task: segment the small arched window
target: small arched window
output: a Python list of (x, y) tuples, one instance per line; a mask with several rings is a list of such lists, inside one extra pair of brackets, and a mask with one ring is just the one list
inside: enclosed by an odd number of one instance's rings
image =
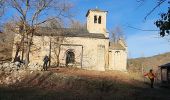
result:
[(97, 23), (97, 16), (95, 14), (94, 19), (94, 23)]
[(117, 55), (120, 55), (120, 51), (115, 51), (116, 56)]
[(99, 24), (101, 24), (101, 16), (99, 16), (98, 21)]

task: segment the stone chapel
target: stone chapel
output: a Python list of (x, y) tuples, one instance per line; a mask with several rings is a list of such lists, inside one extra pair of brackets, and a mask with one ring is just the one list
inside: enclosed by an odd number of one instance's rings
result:
[[(30, 55), (29, 54), (30, 60), (30, 64), (43, 65), (43, 59), (45, 55), (50, 56), (51, 64), (51, 66), (55, 66), (58, 65), (61, 67), (75, 67), (83, 69), (92, 70), (104, 71), (109, 70), (115, 70), (126, 71), (127, 69), (127, 46), (124, 40), (123, 39), (119, 39), (118, 41), (113, 43), (109, 41), (109, 33), (107, 30), (106, 25), (107, 11), (105, 11), (97, 9), (89, 9), (86, 15), (87, 21), (87, 28), (86, 30), (78, 29), (62, 28), (58, 29), (52, 29), (45, 27), (41, 28), (37, 30), (33, 38), (32, 43)], [(14, 38), (14, 43), (20, 41), (21, 36), (17, 33)], [(13, 46), (13, 57), (15, 56), (16, 48), (16, 46)]]

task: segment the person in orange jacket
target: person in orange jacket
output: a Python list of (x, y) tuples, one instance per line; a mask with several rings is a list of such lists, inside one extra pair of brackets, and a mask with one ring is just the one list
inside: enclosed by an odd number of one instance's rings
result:
[(149, 78), (151, 82), (150, 86), (152, 87), (150, 88), (155, 88), (153, 87), (154, 81), (155, 76), (156, 78), (155, 74), (154, 74), (152, 69), (150, 69), (149, 73), (147, 73), (143, 76), (148, 76), (148, 78)]

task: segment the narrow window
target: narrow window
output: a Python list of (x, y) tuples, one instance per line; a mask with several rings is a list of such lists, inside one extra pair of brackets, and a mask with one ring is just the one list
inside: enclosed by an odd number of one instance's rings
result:
[(97, 16), (95, 14), (94, 19), (94, 23), (97, 23)]
[(98, 21), (99, 24), (101, 24), (101, 16), (99, 16)]
[(120, 55), (120, 51), (115, 51), (115, 54)]
[(75, 56), (74, 52), (69, 50), (66, 55), (66, 66), (71, 63), (73, 64), (75, 61)]

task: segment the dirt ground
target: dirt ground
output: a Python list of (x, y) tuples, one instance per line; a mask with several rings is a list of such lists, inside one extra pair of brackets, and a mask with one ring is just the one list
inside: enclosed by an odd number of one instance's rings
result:
[(51, 68), (47, 71), (28, 71), (25, 77), (22, 81), (15, 84), (8, 85), (4, 85), (0, 87), (0, 100), (170, 100), (170, 89), (166, 88), (162, 88), (155, 84), (155, 88), (151, 89), (148, 83), (142, 80), (141, 76), (139, 75), (134, 74), (126, 72), (114, 71), (107, 71), (103, 72), (97, 71), (90, 71), (72, 68)]

